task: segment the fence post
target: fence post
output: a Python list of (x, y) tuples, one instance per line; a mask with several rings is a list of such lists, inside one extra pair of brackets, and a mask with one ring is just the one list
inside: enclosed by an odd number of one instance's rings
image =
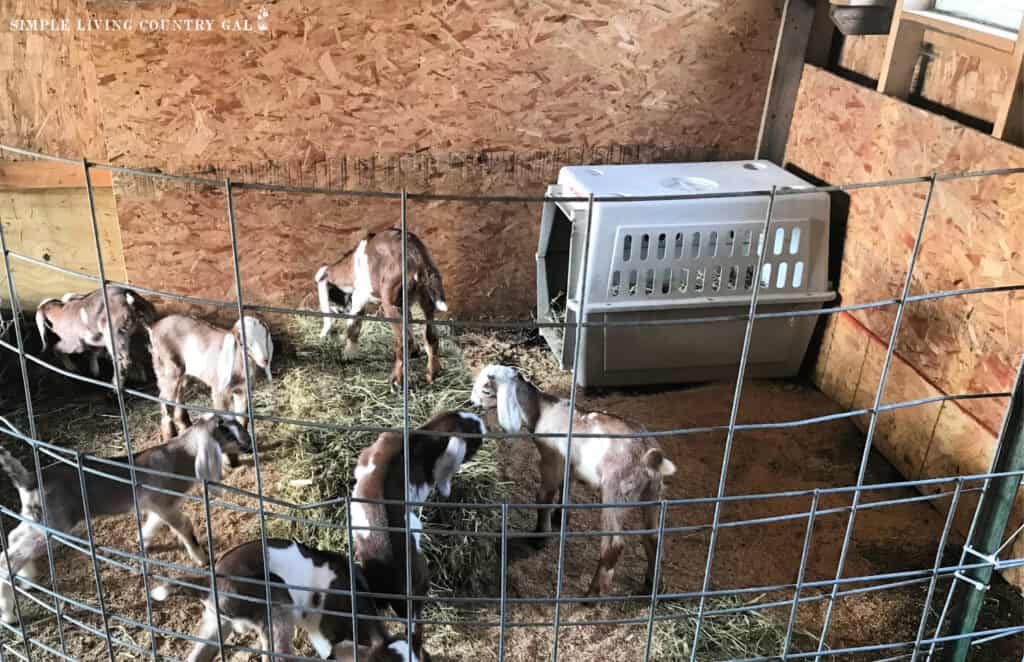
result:
[[(982, 604), (997, 560), (995, 556), (1001, 544), (1022, 478), (1020, 472), (1010, 475), (994, 477), (990, 480), (979, 501), (977, 526), (965, 549), (974, 560), (985, 559), (988, 563), (961, 572), (966, 581), (953, 580), (952, 595), (953, 608), (949, 636), (965, 635), (974, 631)], [(1008, 407), (1006, 421), (999, 440), (991, 473), (1019, 472), (1024, 469), (1024, 361), (1022, 359)], [(962, 662), (966, 659), (971, 643), (970, 637), (962, 637), (952, 641), (941, 658), (950, 662)]]

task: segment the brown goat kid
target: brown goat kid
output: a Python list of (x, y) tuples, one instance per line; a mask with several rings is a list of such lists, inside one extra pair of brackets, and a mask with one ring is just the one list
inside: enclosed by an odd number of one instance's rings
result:
[[(571, 475), (591, 488), (599, 489), (604, 503), (621, 503), (658, 501), (662, 498), (663, 478), (674, 474), (677, 468), (664, 454), (654, 439), (643, 437), (576, 437), (575, 434), (639, 434), (645, 431), (643, 427), (607, 413), (589, 412), (577, 408), (573, 414), (572, 462)], [(566, 438), (570, 414), (569, 401), (543, 392), (509, 366), (487, 365), (479, 374), (472, 390), (472, 401), (478, 406), (496, 410), (499, 426), (507, 432), (516, 433), (522, 428), (537, 435), (534, 440), (540, 453), (541, 484), (537, 499), (540, 504), (555, 504), (561, 495), (568, 444)], [(624, 536), (607, 534), (601, 538), (601, 554), (598, 566), (588, 591), (588, 596), (607, 594), (611, 588), (615, 568), (624, 546)], [(656, 558), (657, 535), (651, 532), (642, 536), (648, 562), (644, 590), (648, 593), (653, 587)], [(602, 530), (623, 531), (628, 507), (602, 508)], [(645, 529), (658, 529), (660, 509), (655, 505), (642, 506)], [(549, 533), (552, 527), (552, 508), (539, 508), (536, 533)], [(544, 537), (537, 539), (540, 546), (544, 543)]]
[[(106, 350), (113, 360), (115, 350), (117, 355), (115, 369), (123, 384), (132, 366), (132, 341), (134, 336), (156, 320), (157, 314), (152, 304), (137, 293), (125, 288), (110, 285), (106, 287), (111, 311), (109, 328), (102, 292), (99, 288), (85, 295), (68, 293), (61, 299), (45, 299), (37, 308), (35, 318), (42, 345), (40, 351), (45, 351), (52, 340), (54, 353), (68, 370), (74, 369), (68, 355), (89, 354), (91, 370), (94, 376), (98, 375), (97, 351)], [(114, 331), (111, 338), (110, 327)]]
[[(401, 232), (395, 228), (377, 233), (369, 233), (339, 260), (330, 265), (323, 265), (315, 275), (321, 312), (328, 313), (345, 311), (350, 315), (360, 315), (367, 305), (379, 303), (386, 317), (401, 318), (402, 290), (405, 285), (409, 308), (416, 302), (420, 305), (426, 320), (433, 320), (436, 311), (447, 311), (441, 275), (428, 249), (416, 235), (407, 232), (407, 283), (402, 282), (402, 245)], [(432, 324), (426, 323), (423, 328), (428, 360), (427, 379), (431, 384), (441, 371), (437, 333)], [(393, 321), (395, 361), (391, 377), (392, 385), (400, 384), (404, 369), (402, 361), (402, 324)], [(356, 355), (362, 319), (347, 319), (345, 356), (352, 359)], [(334, 322), (334, 318), (324, 317), (320, 338), (326, 337)], [(413, 345), (410, 338), (410, 353)]]

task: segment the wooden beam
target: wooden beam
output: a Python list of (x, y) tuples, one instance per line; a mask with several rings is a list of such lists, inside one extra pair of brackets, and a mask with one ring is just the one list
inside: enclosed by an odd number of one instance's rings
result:
[(781, 165), (783, 160), (797, 95), (816, 13), (820, 5), (814, 0), (786, 0), (778, 35), (772, 71), (754, 158), (766, 159)]
[(905, 8), (910, 8), (915, 4), (907, 0), (898, 0), (895, 8), (878, 83), (878, 92), (905, 100), (909, 95), (914, 72), (920, 55), (926, 26), (921, 24), (902, 20)]
[(1010, 83), (1004, 98), (1001, 102), (994, 122), (993, 135), (999, 139), (1020, 144), (1024, 141), (1024, 83), (1024, 29), (1018, 35), (1012, 61), (1010, 67)]
[[(82, 165), (50, 161), (13, 161), (11, 162), (0, 162), (0, 190), (23, 190), (73, 188), (86, 188)], [(109, 170), (91, 170), (90, 177), (93, 186), (99, 188), (112, 188), (112, 178)]]
[(1016, 33), (997, 27), (989, 26), (965, 19), (933, 11), (903, 9), (901, 20), (916, 23), (930, 29), (962, 38), (996, 50), (1008, 53), (1014, 51), (1016, 39)]

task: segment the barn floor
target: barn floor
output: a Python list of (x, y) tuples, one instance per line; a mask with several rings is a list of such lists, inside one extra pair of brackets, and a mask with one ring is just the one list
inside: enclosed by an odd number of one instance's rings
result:
[[(847, 420), (806, 427), (736, 434), (726, 493), (760, 493), (854, 484), (864, 436)], [(860, 512), (845, 574), (865, 575), (931, 567), (944, 515), (921, 501)], [(792, 583), (797, 575), (806, 520), (794, 521), (721, 529), (716, 549), (711, 588), (722, 589)], [(654, 430), (720, 424), (728, 420), (733, 385), (720, 383), (681, 388), (581, 393), (582, 405), (625, 414)], [(115, 455), (122, 448), (116, 402), (92, 389), (74, 391), (34, 375), (40, 434), (59, 443), (77, 442), (81, 451)], [(915, 584), (840, 599), (827, 642), (834, 648), (914, 639), (927, 585)], [(646, 600), (590, 607), (571, 605), (563, 607), (559, 654), (565, 660), (642, 660), (647, 625), (572, 625), (576, 621), (647, 617)], [(777, 654), (789, 607), (764, 609), (759, 617), (713, 616), (705, 628), (712, 642), (702, 649), (699, 659)], [(536, 338), (465, 335), (456, 339), (471, 370), (496, 359), (520, 364), (543, 388), (567, 394), (569, 381)], [(666, 498), (709, 497), (716, 493), (725, 434), (700, 434), (662, 440), (662, 445), (680, 469), (666, 486)], [(789, 420), (832, 413), (840, 408), (811, 386), (793, 381), (750, 381), (744, 388), (740, 422)], [(557, 545), (552, 542), (539, 552), (513, 539), (509, 551), (508, 596), (513, 598), (551, 596), (554, 592)], [(704, 531), (666, 535), (663, 553), (664, 591), (679, 592), (700, 590), (709, 536)], [(496, 660), (498, 629), (431, 625), (430, 649), (435, 660)], [(512, 502), (532, 502), (537, 481), (536, 451), (525, 441), (509, 441), (499, 447), (499, 474), (508, 484)], [(847, 517), (843, 512), (819, 517), (808, 559), (806, 581), (832, 579)], [(146, 622), (141, 579), (109, 566), (102, 571), (107, 609), (125, 619)], [(598, 541), (570, 538), (566, 545), (565, 596), (582, 595), (597, 562)], [(95, 587), (89, 556), (65, 548), (56, 555), (61, 590), (94, 603)], [(552, 642), (551, 628), (512, 627), (505, 633), (506, 660), (530, 660), (545, 657)], [(1024, 620), (1019, 594), (997, 579), (986, 602), (980, 626), (989, 629)], [(722, 522), (807, 511), (808, 497), (735, 503), (722, 508)], [(265, 434), (260, 448), (264, 491), (279, 495), (287, 488), (287, 448)], [(657, 625), (654, 640), (655, 660), (684, 659), (693, 627), (685, 620)], [(255, 519), (220, 509), (213, 512), (217, 548), (222, 550), (257, 533)], [(155, 609), (154, 621), (159, 627), (189, 632), (199, 617), (199, 605), (184, 598)], [(614, 591), (619, 595), (638, 592), (645, 562), (639, 541), (628, 546), (618, 570)], [(130, 424), (138, 448), (157, 443), (155, 406), (130, 401)], [(125, 517), (101, 521), (95, 529), (101, 543), (131, 550), (135, 544), (135, 520)], [(81, 660), (106, 656), (105, 640), (65, 625), (69, 654)], [(1019, 639), (1002, 639), (978, 647), (972, 659), (999, 662), (1020, 657), (1024, 647)], [(667, 526), (701, 525), (710, 521), (713, 507), (704, 504), (668, 509)], [(32, 634), (58, 647), (55, 619), (31, 605), (25, 612)], [(5, 381), (0, 414), (24, 422), (19, 379)], [(508, 608), (508, 622), (539, 622), (552, 619), (551, 607), (516, 604)], [(820, 628), (826, 601), (815, 601), (800, 608), (797, 633), (815, 633)], [(110, 633), (148, 649), (148, 638), (121, 617), (110, 620)], [(897, 481), (901, 478), (879, 454), (871, 456), (867, 483)], [(168, 534), (153, 553), (157, 559), (188, 564), (188, 559)], [(251, 462), (229, 473), (226, 483), (253, 490), (255, 478)], [(598, 529), (598, 512), (576, 511), (568, 522), (571, 530)], [(187, 644), (163, 638), (157, 643), (161, 653), (183, 658)], [(747, 601), (765, 603), (790, 598), (791, 590), (751, 594)], [(532, 530), (532, 513), (525, 511), (511, 515), (511, 530)], [(100, 628), (99, 617), (73, 607), (67, 615)], [(678, 614), (697, 603), (660, 604), (658, 614)], [(818, 508), (842, 507), (850, 501), (846, 496), (825, 496)], [(12, 508), (18, 501), (5, 480), (0, 496)], [(797, 634), (794, 650), (814, 649), (810, 637)], [(593, 502), (596, 496), (574, 487), (573, 501)], [(202, 508), (192, 503), (188, 509), (197, 525), (202, 521)], [(911, 490), (890, 490), (884, 498), (913, 497)], [(878, 659), (888, 656), (883, 652), (840, 659)], [(114, 647), (118, 659), (136, 658), (136, 654)], [(277, 372), (288, 370), (289, 353), (284, 351)], [(960, 550), (954, 538), (948, 553), (952, 559)], [(467, 616), (436, 609), (432, 616)], [(938, 583), (940, 601), (948, 584)], [(883, 498), (866, 492), (865, 502)], [(492, 620), (498, 615), (493, 609), (483, 616)]]

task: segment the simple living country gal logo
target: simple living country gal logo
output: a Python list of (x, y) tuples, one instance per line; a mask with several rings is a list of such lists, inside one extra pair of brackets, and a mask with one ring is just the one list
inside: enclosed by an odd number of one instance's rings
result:
[(8, 20), (9, 30), (13, 32), (215, 32), (268, 32), (269, 10), (265, 7), (260, 7), (254, 17), (208, 18), (146, 18), (54, 17), (12, 18)]

